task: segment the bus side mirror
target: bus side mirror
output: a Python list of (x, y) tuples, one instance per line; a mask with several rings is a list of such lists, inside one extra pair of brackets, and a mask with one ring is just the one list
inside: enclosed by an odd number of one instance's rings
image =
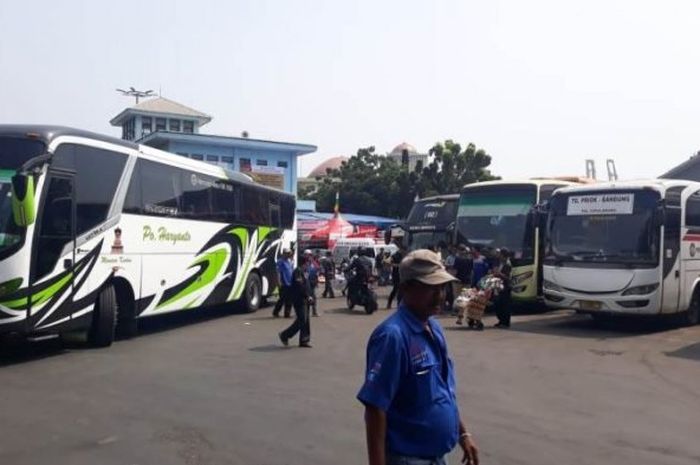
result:
[(12, 196), (11, 201), (14, 223), (21, 227), (26, 227), (34, 223), (36, 214), (35, 201), (34, 179), (31, 175), (17, 174), (11, 178), (12, 188)]

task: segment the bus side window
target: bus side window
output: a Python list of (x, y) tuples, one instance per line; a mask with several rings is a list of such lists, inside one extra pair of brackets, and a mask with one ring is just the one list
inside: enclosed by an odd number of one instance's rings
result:
[(269, 206), (270, 222), (270, 226), (277, 228), (281, 227), (281, 213), (280, 198), (278, 194), (269, 194)]
[(240, 222), (240, 190), (238, 186), (227, 181), (218, 181), (212, 191), (212, 221), (222, 222), (231, 224)]
[(142, 202), (141, 209), (143, 214), (158, 216), (177, 217), (181, 214), (181, 200), (182, 194), (180, 170), (174, 167), (146, 160), (138, 160), (141, 164), (141, 178), (142, 188), (141, 197)]
[(293, 228), (296, 206), (295, 199), (290, 195), (283, 195), (281, 201), (281, 227), (285, 229), (289, 229)]
[(68, 144), (62, 144), (55, 150), (53, 166), (75, 171), (76, 225), (77, 235), (79, 236), (107, 220), (107, 215), (113, 200), (126, 163), (127, 158), (126, 154), (100, 149), (86, 145)]
[(181, 181), (182, 191), (181, 206), (182, 210), (181, 217), (198, 220), (210, 221), (212, 216), (212, 192), (216, 179), (199, 173), (189, 172), (184, 170), (180, 172), (182, 177)]
[(685, 222), (686, 226), (691, 227), (695, 227), (700, 228), (700, 191), (698, 191), (689, 196), (686, 206)]

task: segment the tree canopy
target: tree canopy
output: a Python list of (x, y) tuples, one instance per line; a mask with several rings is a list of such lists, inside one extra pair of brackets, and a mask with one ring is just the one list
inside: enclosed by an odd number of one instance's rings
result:
[(408, 214), (416, 196), (423, 197), (440, 194), (458, 193), (463, 185), (479, 181), (496, 179), (488, 169), (492, 158), (483, 150), (470, 143), (463, 151), (461, 146), (451, 140), (447, 140), (443, 143), (437, 143), (430, 150), (431, 162), (425, 167), (419, 162), (413, 171), (391, 158), (376, 154), (374, 147), (360, 148), (357, 153), (337, 169), (329, 170), (315, 193), (299, 192), (299, 197), (316, 200), (319, 211), (332, 211), (335, 201), (336, 192), (340, 193), (341, 210), (354, 213), (399, 218), (403, 218)]

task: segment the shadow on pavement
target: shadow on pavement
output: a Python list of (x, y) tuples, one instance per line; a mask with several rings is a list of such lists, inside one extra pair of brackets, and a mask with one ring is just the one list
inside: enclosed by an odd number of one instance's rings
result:
[(510, 331), (525, 332), (548, 335), (564, 336), (595, 339), (606, 339), (632, 337), (647, 334), (652, 334), (675, 329), (679, 326), (670, 319), (623, 317), (617, 316), (599, 320), (595, 320), (589, 316), (572, 313), (564, 314), (559, 313), (554, 315), (545, 315), (541, 318), (535, 318), (524, 321), (518, 321), (516, 317), (511, 326)]
[(252, 352), (267, 353), (277, 352), (291, 349), (291, 346), (287, 346), (268, 344), (268, 345), (252, 347), (247, 350)]
[(666, 355), (670, 357), (674, 357), (692, 360), (696, 361), (700, 361), (700, 342), (682, 348), (675, 351), (670, 352), (666, 352)]
[[(31, 362), (67, 353), (73, 350), (88, 350), (92, 349), (87, 343), (84, 333), (72, 333), (61, 336), (37, 341), (28, 340), (21, 337), (15, 337), (0, 341), (0, 367)], [(193, 311), (185, 311), (146, 318), (139, 321), (138, 337), (174, 330), (184, 327), (206, 322), (232, 315), (246, 313), (229, 305), (209, 308), (199, 308)], [(110, 350), (108, 349), (95, 349), (99, 350)], [(263, 308), (261, 312), (267, 310)]]
[(66, 343), (57, 337), (53, 339), (38, 341), (17, 340), (3, 341), (0, 345), (0, 367), (22, 364), (40, 360), (68, 353), (73, 343)]

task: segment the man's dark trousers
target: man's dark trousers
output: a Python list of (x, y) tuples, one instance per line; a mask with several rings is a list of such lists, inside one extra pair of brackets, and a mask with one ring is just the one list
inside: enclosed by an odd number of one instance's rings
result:
[(295, 299), (293, 305), (296, 317), (291, 326), (284, 330), (281, 334), (282, 337), (287, 340), (293, 338), (297, 332), (300, 332), (300, 337), (299, 341), (301, 345), (310, 341), (310, 323), (308, 305), (302, 300)]
[(331, 277), (330, 279), (328, 275), (326, 276), (325, 277), (325, 286), (324, 291), (322, 295), (324, 298), (331, 297), (329, 298), (334, 298), (334, 291), (332, 285), (332, 279)]
[(292, 302), (291, 299), (291, 290), (289, 286), (280, 286), (279, 291), (279, 295), (278, 300), (273, 310), (273, 315), (278, 317), (283, 304), (284, 306), (284, 314), (285, 318), (289, 317), (291, 313)]

